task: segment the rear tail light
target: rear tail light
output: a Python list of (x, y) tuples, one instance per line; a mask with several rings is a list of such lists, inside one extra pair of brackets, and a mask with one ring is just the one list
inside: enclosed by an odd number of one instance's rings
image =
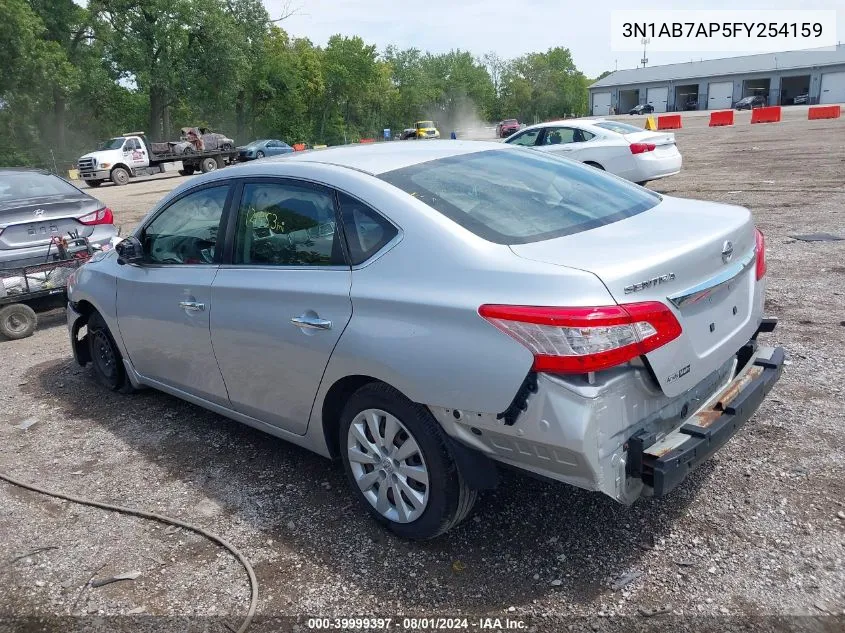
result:
[(78, 218), (79, 222), (85, 225), (113, 224), (113, 214), (110, 208), (105, 207), (98, 210)]
[(758, 281), (764, 277), (767, 271), (767, 265), (765, 251), (765, 238), (763, 234), (760, 230), (755, 228), (755, 245), (756, 267), (756, 278)]
[(623, 364), (662, 346), (678, 337), (683, 330), (670, 308), (659, 302), (644, 302), (600, 307), (551, 307), (484, 305), (479, 308), (479, 314), (496, 327), (528, 348), (534, 355), (533, 370), (541, 372), (577, 374), (602, 370)]
[(647, 152), (654, 151), (657, 145), (650, 143), (631, 143), (630, 146), (630, 150), (632, 154), (638, 154)]

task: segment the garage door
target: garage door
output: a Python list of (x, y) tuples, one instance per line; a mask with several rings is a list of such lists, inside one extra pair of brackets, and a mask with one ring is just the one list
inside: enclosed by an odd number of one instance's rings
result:
[(709, 84), (708, 93), (707, 109), (712, 110), (730, 109), (732, 107), (733, 87), (733, 82), (718, 82)]
[(821, 104), (828, 104), (845, 103), (845, 72), (838, 72), (836, 73), (828, 73), (822, 74), (821, 82), (820, 101)]
[(593, 93), (593, 101), (592, 116), (605, 116), (610, 113), (611, 99), (611, 92)]
[(651, 104), (654, 108), (654, 111), (659, 113), (666, 112), (668, 99), (668, 87), (661, 87), (659, 88), (649, 88), (647, 91), (647, 103)]

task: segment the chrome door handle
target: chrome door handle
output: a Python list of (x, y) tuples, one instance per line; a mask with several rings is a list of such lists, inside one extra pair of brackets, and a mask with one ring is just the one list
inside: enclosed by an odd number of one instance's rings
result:
[(313, 329), (326, 330), (331, 329), (333, 323), (329, 320), (325, 320), (317, 317), (304, 316), (290, 318), (291, 324), (297, 327), (305, 329)]
[(181, 301), (179, 305), (182, 308), (188, 311), (198, 312), (205, 310), (205, 304), (191, 301)]

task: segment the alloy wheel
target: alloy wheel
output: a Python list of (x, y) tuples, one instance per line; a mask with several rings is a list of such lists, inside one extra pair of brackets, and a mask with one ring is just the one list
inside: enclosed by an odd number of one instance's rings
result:
[(368, 502), (384, 517), (397, 523), (410, 523), (419, 518), (425, 511), (429, 498), (429, 473), (420, 446), (405, 425), (393, 415), (380, 409), (365, 409), (355, 416), (348, 430), (347, 454), (354, 479)]

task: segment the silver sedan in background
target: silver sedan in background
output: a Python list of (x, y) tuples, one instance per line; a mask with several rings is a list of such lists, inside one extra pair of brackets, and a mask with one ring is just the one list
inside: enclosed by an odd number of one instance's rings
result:
[(496, 486), (500, 463), (601, 493), (627, 504), (644, 494), (665, 495), (733, 435), (754, 412), (780, 375), (784, 351), (758, 345), (757, 335), (775, 326), (763, 316), (766, 263), (763, 237), (745, 208), (665, 197), (573, 161), (498, 143), (435, 141), (422, 144), (380, 144), (292, 154), (190, 179), (158, 204), (130, 237), (81, 268), (70, 280), (68, 322), (74, 354), (106, 388), (127, 392), (144, 386), (159, 389), (342, 462), (355, 495), (377, 520), (407, 538), (432, 538), (459, 523), (470, 511), (479, 491)]

